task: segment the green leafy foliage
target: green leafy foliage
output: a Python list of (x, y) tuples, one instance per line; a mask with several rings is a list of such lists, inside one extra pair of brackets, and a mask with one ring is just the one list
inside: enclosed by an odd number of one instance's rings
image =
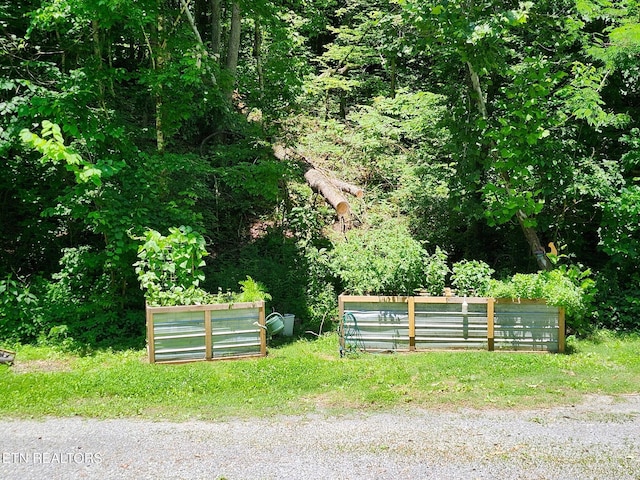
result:
[(243, 302), (253, 302), (263, 300), (272, 300), (272, 296), (266, 292), (266, 288), (264, 284), (256, 281), (248, 275), (245, 280), (241, 280), (239, 283), (241, 287), (241, 291), (237, 298), (238, 301)]
[(563, 265), (551, 271), (532, 274), (516, 274), (511, 279), (502, 281), (492, 280), (489, 285), (487, 294), (496, 298), (503, 298), (544, 299), (551, 305), (564, 307), (567, 315), (567, 325), (573, 332), (584, 335), (593, 330), (593, 318), (595, 311), (595, 299), (597, 292), (596, 282), (592, 279), (592, 272), (588, 269), (583, 269), (579, 266), (573, 265), (567, 267)]
[(426, 253), (418, 241), (413, 239), (404, 226), (390, 222), (375, 229), (348, 232), (346, 240), (337, 244), (334, 250), (330, 253), (332, 269), (340, 279), (345, 291), (352, 294), (410, 294), (424, 285)]
[[(336, 293), (345, 288), (366, 292), (410, 292), (417, 287), (439, 296), (449, 272), (446, 258), (481, 258), (505, 276), (536, 269), (528, 234), (535, 233), (543, 247), (550, 242), (569, 245), (573, 260), (598, 271), (598, 316), (584, 320), (622, 330), (637, 325), (638, 209), (640, 86), (638, 1), (572, 0), (530, 2), (406, 0), (282, 2), (242, 2), (242, 32), (237, 72), (224, 69), (230, 8), (223, 8), (219, 25), (215, 25), (211, 2), (190, 2), (57, 0), (0, 3), (0, 277), (5, 280), (6, 335), (69, 344), (143, 335), (142, 297), (132, 265), (145, 230), (165, 231), (175, 225), (190, 225), (211, 243), (212, 262), (206, 266), (208, 294), (200, 276), (156, 292), (160, 302), (236, 301), (237, 284), (252, 279), (272, 292), (274, 309), (295, 313), (315, 333), (335, 316)], [(339, 226), (332, 211), (304, 185), (302, 161), (273, 159), (273, 143), (294, 147), (320, 170), (364, 187), (365, 198), (350, 199), (352, 216)], [(501, 287), (506, 295), (554, 296), (549, 286), (571, 299), (571, 285), (589, 291), (572, 269), (555, 273), (517, 276)], [(462, 263), (451, 278), (462, 292), (479, 289), (471, 261)], [(178, 281), (170, 260), (154, 281)], [(198, 41), (184, 9), (191, 12), (202, 37)], [(348, 243), (328, 233), (344, 226)], [(576, 312), (584, 312), (576, 297), (565, 302)], [(220, 45), (214, 45), (216, 26), (223, 27)], [(258, 295), (254, 285), (246, 284), (247, 296)]]
[(122, 286), (113, 282), (112, 274), (103, 268), (105, 258), (104, 253), (84, 244), (83, 246), (64, 249), (59, 264), (59, 270), (53, 274), (51, 280), (42, 283), (38, 290), (38, 296), (40, 300), (38, 342), (52, 343), (59, 339), (69, 347), (109, 345), (119, 345), (124, 342), (130, 345), (140, 345), (144, 324), (136, 310), (130, 308), (131, 300), (127, 292), (123, 292)]
[(46, 120), (42, 122), (42, 130), (41, 137), (25, 129), (20, 134), (22, 141), (28, 146), (36, 150), (43, 155), (43, 161), (50, 161), (54, 163), (65, 162), (66, 168), (74, 173), (77, 182), (82, 183), (90, 181), (98, 186), (101, 185), (101, 179), (102, 171), (92, 164), (83, 160), (77, 153), (72, 152), (64, 145), (64, 141), (61, 129), (58, 125)]
[(447, 253), (439, 247), (436, 247), (435, 252), (426, 259), (424, 284), (423, 287), (425, 291), (431, 295), (436, 296), (442, 295), (446, 284), (446, 278), (450, 271), (450, 270), (447, 264)]
[(603, 214), (600, 231), (601, 243), (603, 249), (619, 263), (638, 265), (638, 258), (640, 254), (640, 186), (632, 185), (622, 189), (618, 196), (608, 198), (607, 202), (603, 206)]
[(0, 281), (0, 339), (12, 341), (26, 341), (33, 340), (38, 334), (40, 329), (38, 311), (39, 304), (38, 299), (32, 291), (32, 287), (27, 283), (10, 275)]
[(271, 295), (267, 292), (264, 284), (256, 281), (249, 276), (239, 282), (241, 289), (241, 293), (223, 293), (221, 287), (216, 295), (209, 293), (200, 287), (206, 278), (202, 268), (206, 265), (204, 258), (208, 254), (204, 237), (189, 226), (169, 227), (169, 234), (165, 236), (152, 229), (148, 229), (142, 237), (135, 238), (143, 242), (138, 249), (138, 260), (134, 265), (141, 287), (145, 292), (145, 296), (149, 305), (162, 306), (188, 305), (218, 303), (250, 302), (272, 299)]
[(596, 325), (600, 327), (624, 332), (640, 330), (640, 297), (638, 293), (640, 289), (640, 275), (636, 272), (629, 273), (621, 271), (615, 267), (611, 266), (598, 274), (596, 278), (598, 290), (595, 303), (598, 307)]
[(138, 250), (138, 260), (134, 265), (136, 274), (149, 304), (154, 305), (188, 305), (200, 303), (206, 303), (207, 294), (199, 288), (200, 284), (205, 278), (202, 268), (205, 264), (204, 257), (208, 254), (204, 238), (190, 227), (186, 226), (177, 227), (170, 227), (168, 235), (164, 236), (159, 232), (149, 228), (142, 237), (136, 238), (142, 242)]
[(495, 271), (488, 266), (484, 261), (470, 260), (463, 260), (452, 265), (451, 284), (454, 288), (458, 296), (486, 296), (489, 290), (492, 275)]
[(572, 78), (570, 83), (559, 90), (557, 94), (563, 101), (568, 115), (572, 115), (579, 120), (584, 120), (591, 126), (599, 130), (603, 127), (611, 125), (620, 127), (628, 123), (629, 119), (628, 115), (608, 112), (603, 108), (605, 102), (600, 93), (605, 82), (606, 76), (609, 72), (591, 65), (586, 65), (576, 61), (572, 67)]

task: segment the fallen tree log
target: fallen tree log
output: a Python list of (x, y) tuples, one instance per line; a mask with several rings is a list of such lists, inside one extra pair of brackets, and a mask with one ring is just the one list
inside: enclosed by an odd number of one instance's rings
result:
[(337, 179), (332, 179), (331, 182), (339, 189), (344, 192), (346, 192), (358, 198), (362, 198), (364, 195), (364, 190), (357, 186), (341, 180)]
[(313, 161), (306, 155), (296, 150), (279, 145), (273, 145), (274, 156), (283, 161), (289, 158), (298, 158), (303, 161), (306, 168), (304, 176), (307, 182), (312, 189), (324, 197), (327, 202), (334, 208), (339, 216), (345, 216), (350, 210), (350, 204), (341, 192), (346, 192), (358, 198), (362, 198), (364, 194), (364, 190), (357, 186), (344, 181), (329, 177), (316, 168)]
[(325, 199), (336, 211), (339, 216), (344, 216), (351, 210), (348, 202), (337, 187), (324, 175), (319, 171), (313, 168), (308, 170), (304, 175), (307, 182), (313, 190), (321, 194)]
[(292, 150), (283, 146), (279, 144), (275, 144), (277, 145), (273, 145), (272, 149), (275, 157), (279, 160), (283, 161), (290, 157), (292, 157)]

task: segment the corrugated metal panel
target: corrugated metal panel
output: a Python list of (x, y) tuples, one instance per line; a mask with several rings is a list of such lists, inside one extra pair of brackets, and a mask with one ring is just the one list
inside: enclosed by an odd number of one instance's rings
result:
[(205, 359), (205, 330), (204, 311), (199, 312), (166, 312), (154, 314), (154, 344), (156, 361), (175, 361)]
[(260, 354), (261, 349), (260, 328), (256, 324), (259, 320), (259, 310), (256, 308), (252, 309), (239, 309), (211, 312), (212, 330), (212, 358), (228, 357)]
[(408, 306), (406, 302), (344, 302), (344, 311), (353, 315), (355, 322), (346, 314), (344, 324), (345, 342), (347, 346), (352, 345), (358, 348), (369, 350), (409, 350), (409, 331)]
[[(152, 362), (177, 362), (262, 354), (262, 337), (259, 323), (261, 319), (261, 309), (253, 304), (240, 304), (232, 306), (211, 305), (180, 307), (174, 309), (162, 307), (148, 309), (151, 313), (153, 328), (153, 357)], [(207, 314), (211, 319), (211, 330), (207, 331)], [(210, 339), (212, 348), (207, 352), (207, 343)]]
[[(494, 299), (449, 297), (392, 297), (354, 296), (340, 296), (340, 304), (343, 315), (341, 346), (347, 349), (378, 350), (394, 350), (448, 348), (479, 348), (557, 352), (564, 349), (564, 311), (556, 307), (547, 306), (544, 301), (526, 300), (515, 302), (510, 299)], [(489, 312), (493, 312), (493, 323), (489, 324), (488, 319)], [(468, 310), (463, 313), (463, 305), (466, 301)]]
[(559, 317), (559, 311), (558, 307), (549, 306), (543, 303), (505, 303), (497, 302), (495, 306), (495, 317), (494, 321), (495, 349), (523, 350), (558, 351)]
[(470, 303), (467, 308), (467, 314), (462, 314), (462, 303), (415, 303), (415, 348), (486, 348), (487, 342), (487, 305)]

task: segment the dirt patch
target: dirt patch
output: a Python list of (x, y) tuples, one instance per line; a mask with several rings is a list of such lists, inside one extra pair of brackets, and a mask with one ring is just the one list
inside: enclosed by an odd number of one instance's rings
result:
[(46, 359), (42, 360), (30, 360), (24, 361), (16, 360), (11, 367), (11, 371), (17, 374), (34, 373), (64, 372), (68, 372), (72, 371), (71, 363), (69, 360), (53, 359)]

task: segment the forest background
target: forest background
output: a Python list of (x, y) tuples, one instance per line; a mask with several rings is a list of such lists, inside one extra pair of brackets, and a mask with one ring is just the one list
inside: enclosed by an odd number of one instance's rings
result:
[[(640, 323), (640, 4), (635, 0), (488, 1), (346, 0), (58, 0), (0, 1), (0, 310), (0, 340), (7, 342), (49, 342), (76, 345), (142, 346), (144, 342), (144, 298), (134, 266), (148, 232), (181, 232), (183, 241), (205, 242), (208, 255), (197, 286), (223, 296), (251, 275), (271, 294), (270, 309), (297, 314), (305, 331), (327, 330), (336, 318), (337, 293), (411, 293), (422, 288), (438, 295), (446, 283), (470, 294), (488, 288), (518, 293), (572, 291), (571, 332), (585, 333), (594, 328), (638, 330)], [(304, 174), (312, 166), (327, 176), (362, 186), (365, 196), (351, 198), (348, 213), (341, 216), (306, 184)]]

